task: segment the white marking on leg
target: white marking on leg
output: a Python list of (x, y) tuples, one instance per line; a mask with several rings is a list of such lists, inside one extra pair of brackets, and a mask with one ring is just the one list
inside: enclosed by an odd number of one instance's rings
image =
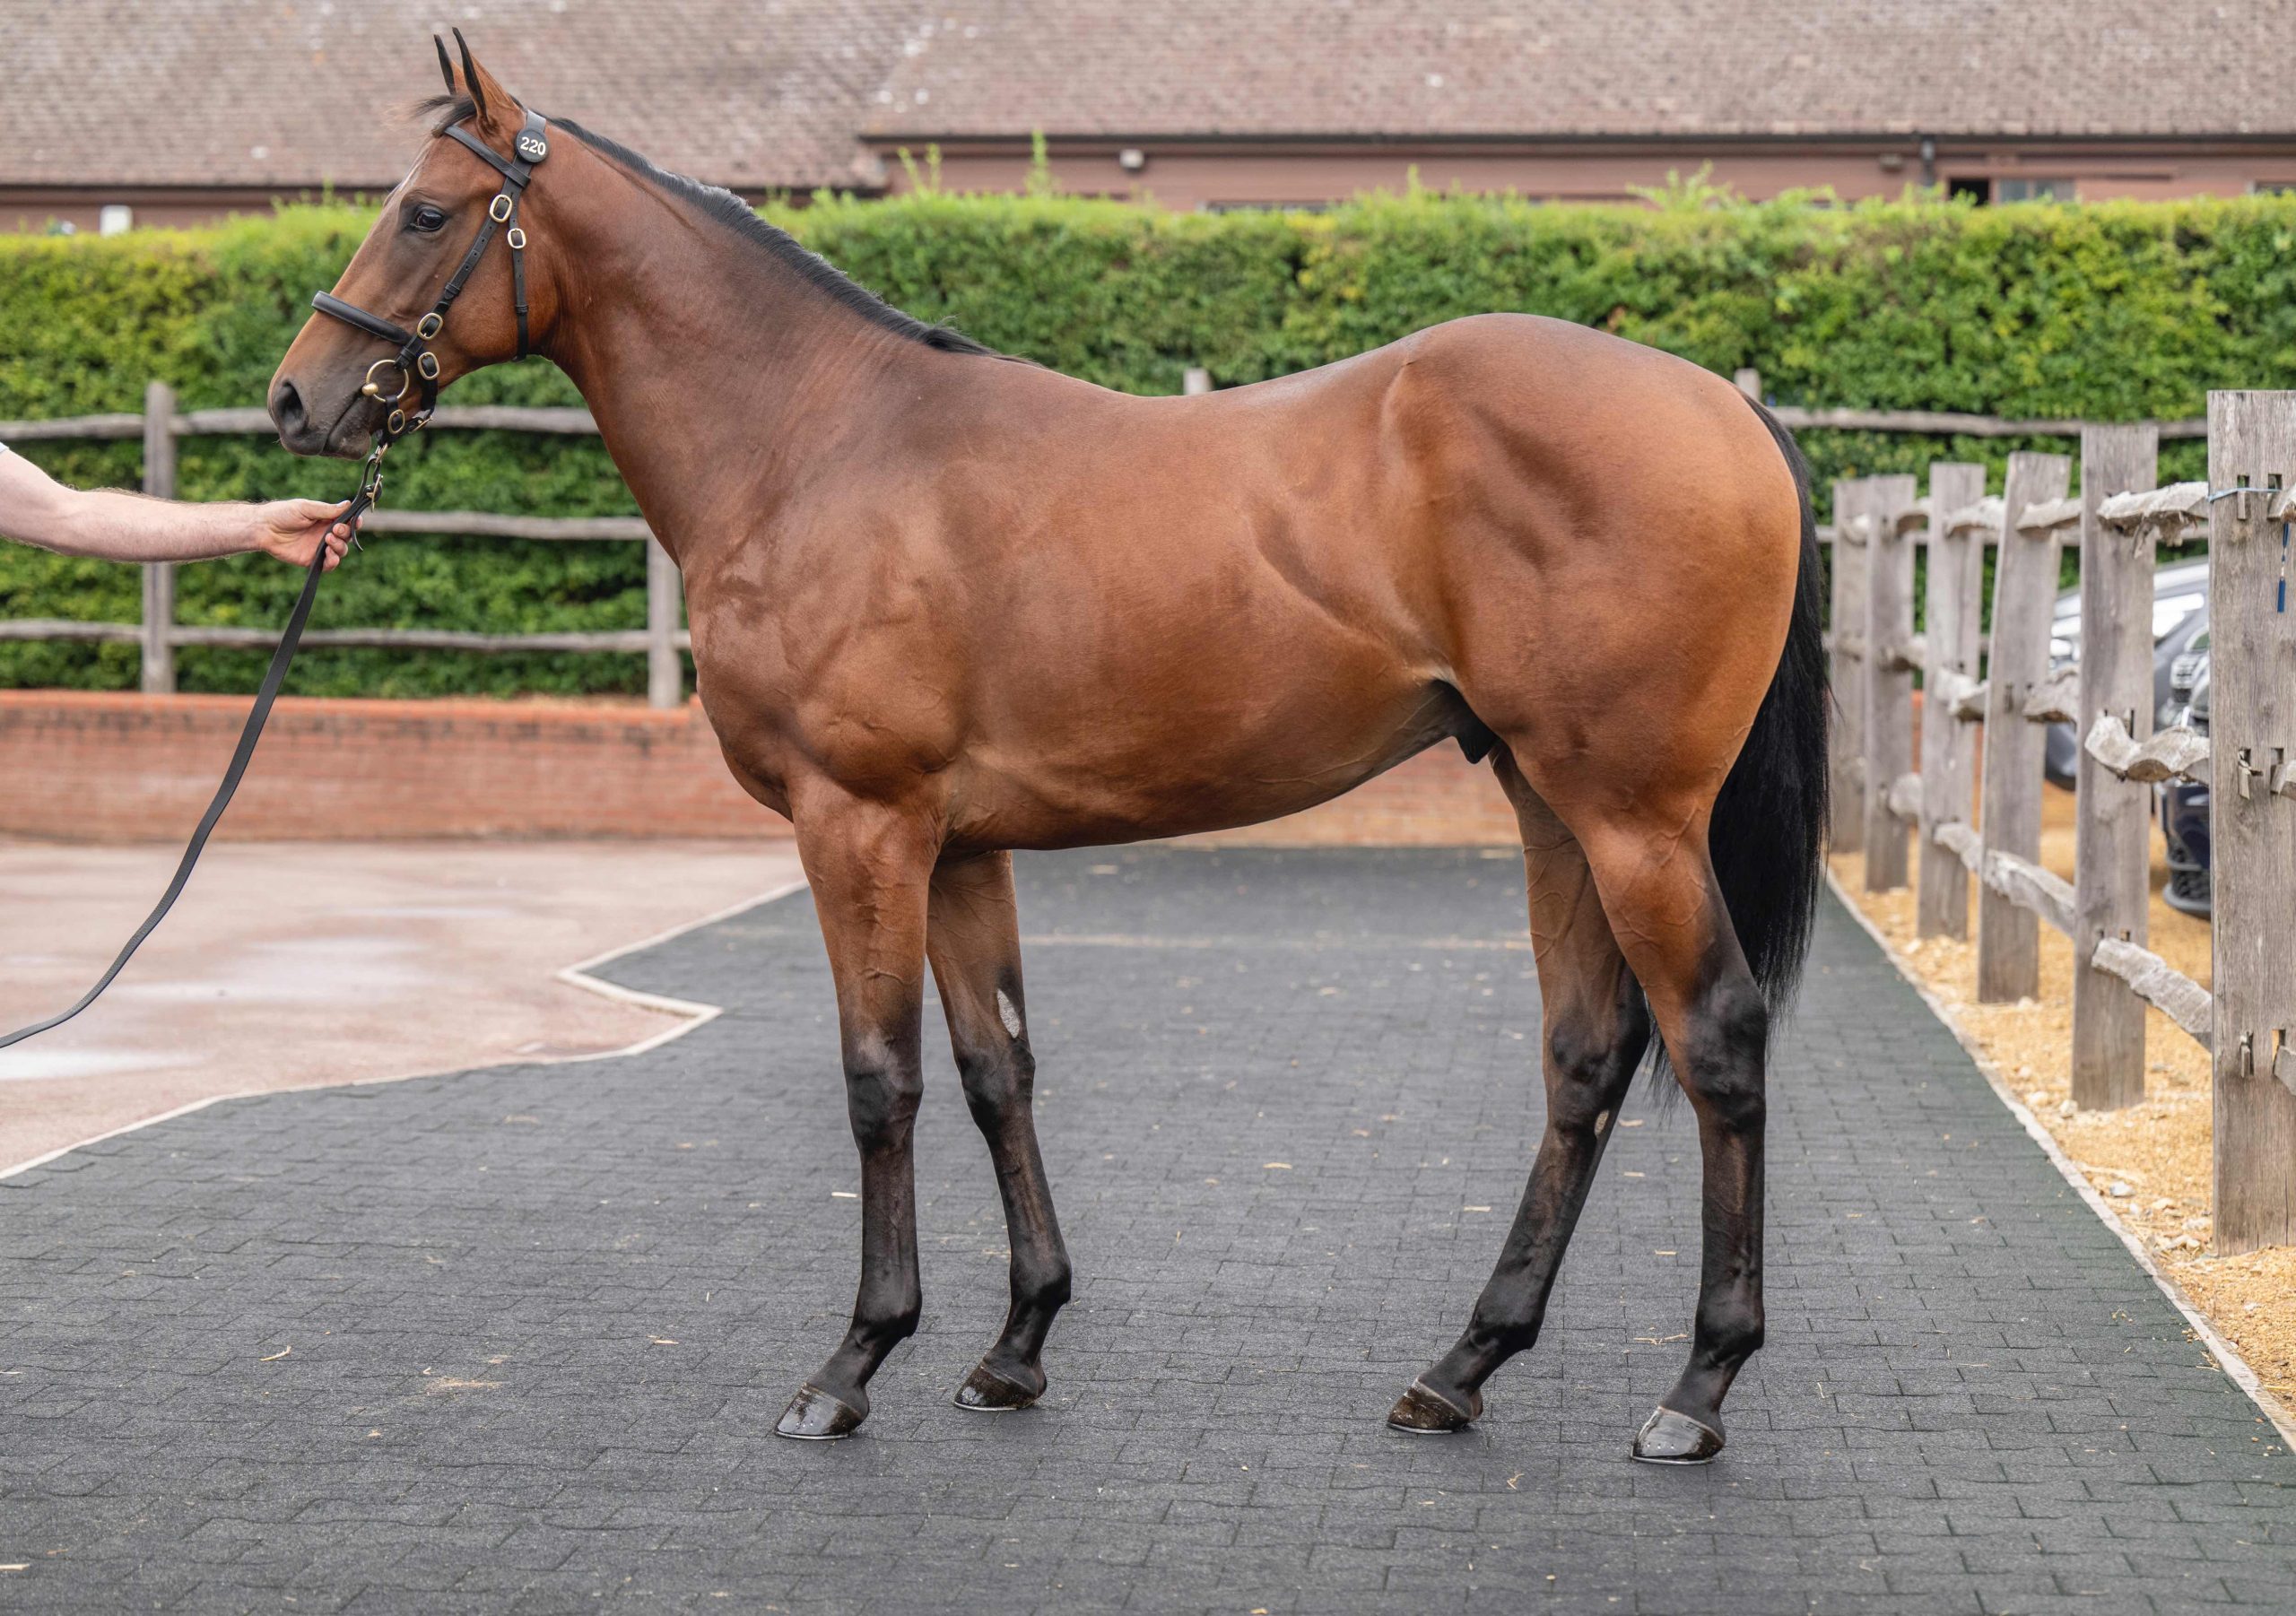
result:
[(1599, 1135), (1606, 1130), (1612, 1119), (1612, 1113), (1608, 1110), (1605, 1110), (1595, 1119), (1594, 1131)]
[(1018, 1010), (1005, 991), (1000, 987), (996, 992), (996, 1003), (1001, 1021), (1010, 1037), (1017, 1039), (1022, 1035), (1022, 1024)]

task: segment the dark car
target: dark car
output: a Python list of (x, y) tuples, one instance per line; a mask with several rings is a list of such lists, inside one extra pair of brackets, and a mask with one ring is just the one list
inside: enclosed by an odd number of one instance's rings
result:
[[(2157, 788), (2160, 816), (2166, 843), (2169, 880), (2162, 897), (2172, 908), (2205, 919), (2212, 915), (2210, 815), (2210, 793), (2207, 784), (2171, 779)], [(2210, 682), (2209, 637), (2205, 625), (2182, 654), (2175, 658), (2171, 672), (2171, 694), (2156, 719), (2161, 728), (2185, 724), (2205, 735), (2209, 730)]]
[[(2170, 699), (2170, 672), (2176, 661), (2206, 629), (2209, 565), (2205, 558), (2168, 563), (2156, 570), (2152, 628), (2155, 644), (2154, 700), (2157, 708)], [(2077, 588), (2058, 597), (2051, 627), (2051, 661), (2053, 668), (2077, 662), (2081, 631), (2081, 596)], [(2067, 791), (2074, 788), (2074, 772), (2083, 737), (2073, 725), (2060, 723), (2048, 726), (2044, 772), (2050, 782)]]

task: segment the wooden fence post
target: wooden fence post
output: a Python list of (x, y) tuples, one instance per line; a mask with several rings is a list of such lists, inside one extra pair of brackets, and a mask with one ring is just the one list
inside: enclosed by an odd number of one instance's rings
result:
[[(2214, 1249), (2225, 1255), (2296, 1240), (2296, 602), (2290, 601), (2290, 528), (2284, 499), (2262, 492), (2217, 500), (2211, 506), (2211, 814), (2214, 1017), (2213, 1095)], [(2296, 392), (2227, 391), (2209, 395), (2209, 485), (2213, 491), (2246, 484), (2267, 491), (2296, 486)]]
[(1865, 768), (1865, 890), (1874, 893), (1906, 886), (1910, 825), (1900, 817), (1891, 800), (1892, 784), (1913, 769), (1912, 673), (1903, 656), (1913, 634), (1914, 551), (1910, 537), (1900, 531), (1900, 518), (1917, 505), (1917, 481), (1909, 474), (1869, 477), (1865, 508), (1874, 525), (1866, 545)]
[(1183, 395), (1188, 396), (1203, 395), (1213, 391), (1211, 378), (1207, 368), (1192, 366), (1183, 369)]
[(657, 538), (647, 538), (647, 576), (648, 705), (657, 708), (676, 708), (683, 700), (683, 661), (675, 639), (683, 606), (682, 575)]
[(1833, 707), (1830, 729), (1830, 842), (1834, 852), (1854, 852), (1863, 848), (1864, 658), (1862, 652), (1866, 590), (1866, 544), (1851, 529), (1866, 507), (1863, 480), (1843, 480), (1833, 482), (1833, 542), (1830, 622), (1831, 647), (1830, 656)]
[[(169, 635), (175, 618), (176, 584), (172, 562), (145, 562), (142, 581), (141, 688), (146, 693), (172, 693), (177, 688), (174, 649)], [(158, 498), (173, 499), (176, 491), (176, 443), (172, 430), (177, 401), (171, 387), (154, 380), (147, 385), (143, 427), (144, 462), (143, 491)]]
[[(2102, 767), (2083, 747), (2076, 765), (2076, 840), (2071, 1097), (2080, 1108), (2118, 1108), (2137, 1103), (2144, 1095), (2145, 1005), (2124, 979), (2089, 966), (2098, 943), (2108, 937), (2146, 944), (2152, 795), (2150, 786), (2125, 779)], [(2080, 695), (2075, 729), (2084, 737), (2100, 713), (2118, 714), (2140, 743), (2152, 733), (2154, 528), (2147, 523), (2126, 529), (2105, 526), (2096, 517), (2100, 502), (2113, 494), (2150, 491), (2157, 484), (2158, 429), (2151, 424), (2086, 426), (2082, 441)]]
[[(1981, 847), (1986, 858), (1997, 850), (2031, 863), (2039, 859), (2046, 730), (2024, 717), (2025, 699), (2049, 673), (2049, 628), (2057, 586), (2058, 541), (2054, 529), (2029, 534), (2017, 526), (2027, 508), (2065, 498), (2069, 483), (2068, 457), (2021, 451), (2011, 455), (2005, 482), (1990, 636), (1983, 758)], [(1979, 1003), (2005, 1003), (2039, 995), (2039, 917), (1980, 882), (1977, 994)]]
[(1968, 936), (1969, 873), (1958, 855), (1935, 844), (1935, 834), (1940, 824), (1968, 821), (1974, 811), (1976, 736), (1971, 727), (1956, 720), (1940, 693), (1950, 682), (1947, 673), (1974, 682), (1978, 670), (1985, 543), (1969, 532), (1948, 532), (1949, 517), (1984, 498), (1985, 467), (1974, 463), (1933, 463), (1930, 468), (1929, 526), (1926, 586), (1924, 695), (1920, 740), (1922, 807), (1918, 833), (1918, 935), (1962, 939)]

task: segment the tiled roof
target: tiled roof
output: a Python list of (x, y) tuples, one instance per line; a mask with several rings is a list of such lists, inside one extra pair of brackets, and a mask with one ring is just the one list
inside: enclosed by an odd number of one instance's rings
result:
[(388, 111), (438, 87), (429, 35), (453, 22), (509, 88), (545, 110), (573, 117), (679, 171), (746, 188), (872, 184), (879, 171), (865, 140), (968, 135), (1302, 136), (1804, 136), (1884, 134), (2247, 135), (2296, 133), (2296, 4), (2287, 0), (0, 0), (0, 184), (382, 187), (396, 181), (419, 135)]
[(451, 24), (463, 30), (480, 60), (519, 98), (618, 139), (670, 169), (738, 187), (856, 184), (874, 178), (874, 165), (853, 135), (903, 39), (938, 8), (920, 0), (0, 0), (0, 183), (384, 187), (396, 184), (419, 143), (421, 127), (392, 114), (442, 87), (430, 36)]
[(2296, 133), (2296, 4), (2288, 0), (944, 0), (940, 17), (909, 37), (888, 82), (872, 96), (868, 133), (994, 135), (1036, 128), (1050, 135), (1692, 136), (1919, 133), (2032, 135)]

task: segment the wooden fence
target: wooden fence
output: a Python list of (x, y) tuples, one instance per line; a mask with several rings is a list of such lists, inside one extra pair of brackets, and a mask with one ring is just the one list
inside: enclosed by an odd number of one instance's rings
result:
[[(645, 542), (647, 548), (647, 626), (643, 630), (495, 634), (413, 629), (315, 629), (304, 634), (304, 645), (482, 652), (554, 651), (643, 654), (648, 661), (648, 702), (657, 708), (674, 708), (683, 697), (682, 653), (691, 643), (683, 624), (683, 589), (677, 569), (639, 517), (540, 517), (462, 511), (415, 512), (385, 507), (370, 514), (363, 527), (368, 534), (411, 532), (473, 537)], [(144, 447), (144, 490), (161, 498), (175, 495), (176, 440), (189, 436), (269, 435), (276, 430), (262, 408), (178, 412), (172, 389), (156, 381), (147, 387), (144, 412), (32, 421), (0, 421), (0, 442), (141, 438)], [(278, 638), (274, 630), (184, 625), (176, 621), (174, 564), (145, 565), (141, 618), (137, 623), (102, 623), (43, 619), (0, 621), (0, 640), (69, 639), (136, 643), (142, 647), (142, 689), (150, 693), (176, 690), (175, 649), (184, 646), (272, 647)], [(596, 421), (583, 409), (474, 406), (439, 408), (425, 430), (493, 429), (573, 435), (596, 434)]]
[[(2144, 1097), (2147, 1003), (2213, 1052), (2215, 1245), (2221, 1254), (2296, 1241), (2296, 666), (2289, 538), (2296, 496), (2296, 392), (2222, 392), (2210, 395), (2208, 482), (2157, 487), (2158, 422), (2082, 428), (2080, 495), (2068, 498), (2069, 457), (2022, 451), (2010, 456), (2004, 494), (1984, 499), (1982, 467), (1934, 463), (1925, 497), (1908, 476), (1874, 476), (1836, 483), (1831, 654), (1839, 709), (1831, 762), (1836, 847), (1864, 850), (1868, 891), (1918, 884), (1917, 927), (1921, 936), (1968, 936), (1968, 874), (1979, 877), (1978, 998), (2007, 1003), (2039, 992), (2039, 926), (2044, 921), (2069, 937), (2074, 951), (2071, 1095), (2083, 1108), (2126, 1108)], [(2213, 994), (2146, 949), (2152, 783), (2177, 778), (2207, 783), (2212, 799)], [(2156, 544), (2203, 541), (2210, 545), (2211, 732), (2153, 731), (2153, 570)], [(2075, 877), (2070, 885), (2039, 865), (2045, 725), (2070, 721), (2083, 737), (2077, 778)], [(2052, 668), (2049, 645), (2061, 545), (2081, 549), (2081, 634), (2077, 666)], [(1997, 549), (1989, 636), (1979, 635), (1986, 545)], [(1923, 631), (1914, 632), (1915, 547), (1928, 550)], [(1925, 690), (1918, 768), (1912, 754), (1913, 676)]]

